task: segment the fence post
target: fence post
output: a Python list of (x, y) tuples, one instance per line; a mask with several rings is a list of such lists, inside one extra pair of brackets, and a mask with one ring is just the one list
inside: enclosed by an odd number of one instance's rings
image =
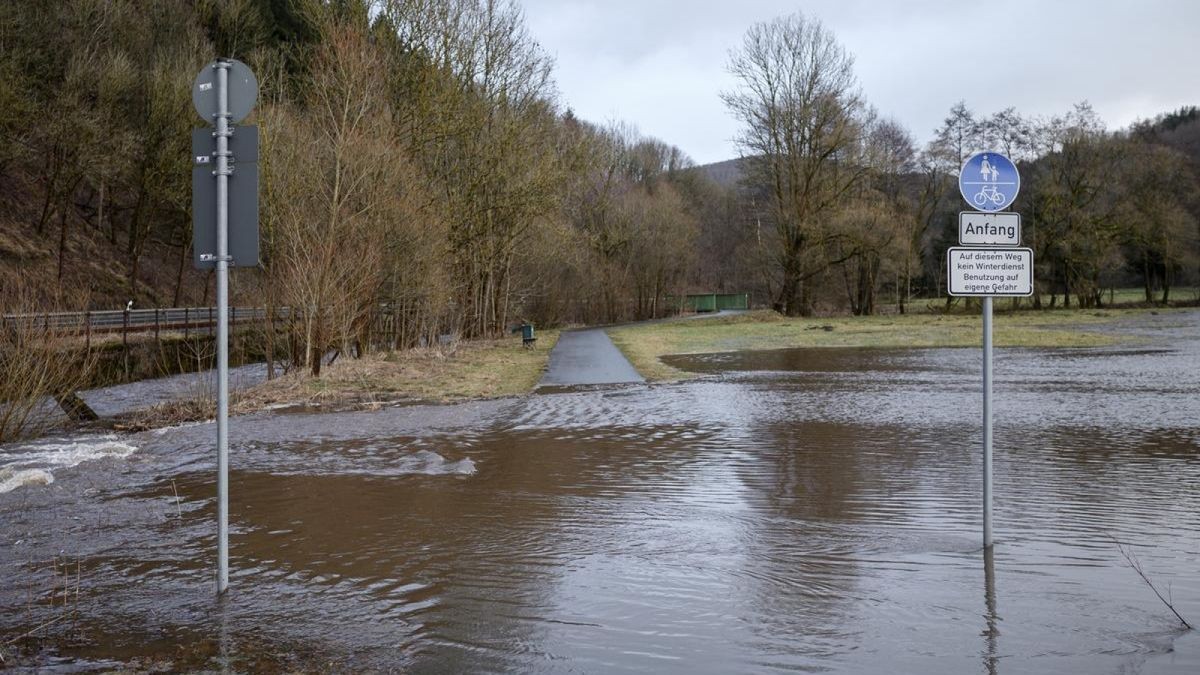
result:
[(160, 342), (160, 311), (157, 306), (155, 309), (155, 338), (156, 342)]
[(235, 354), (235, 362), (240, 363), (236, 356), (238, 354), (239, 344), (237, 327), (238, 323), (238, 315), (236, 306), (231, 306), (229, 318), (231, 344), (230, 353)]
[(127, 380), (129, 376), (129, 354), (127, 337), (128, 333), (129, 319), (129, 311), (127, 308), (123, 313), (123, 325), (122, 336), (123, 352), (124, 374)]
[(91, 324), (90, 309), (85, 312), (85, 347), (88, 352), (90, 352)]
[(190, 339), (190, 309), (185, 307), (185, 315), (184, 319), (185, 327), (185, 341)]

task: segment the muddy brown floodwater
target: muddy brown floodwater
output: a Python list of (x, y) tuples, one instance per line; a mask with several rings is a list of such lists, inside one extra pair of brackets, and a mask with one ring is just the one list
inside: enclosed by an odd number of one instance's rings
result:
[[(222, 603), (214, 600), (214, 433), (208, 424), (119, 437), (58, 439), (0, 450), (0, 561), (0, 653), (23, 664), (69, 670), (139, 667), (441, 672), (736, 673), (780, 671), (870, 673), (1200, 673), (1200, 646), (1144, 584), (1113, 542), (1119, 540), (1186, 618), (1200, 619), (1200, 313), (1161, 315), (1121, 329), (1153, 338), (1135, 349), (999, 350), (996, 365), (996, 543), (994, 559), (980, 551), (979, 350), (807, 350), (686, 357), (672, 363), (707, 374), (691, 383), (584, 390), (472, 404), (329, 414), (269, 414), (236, 418), (232, 423), (231, 591)], [(20, 471), (46, 473), (12, 488)]]

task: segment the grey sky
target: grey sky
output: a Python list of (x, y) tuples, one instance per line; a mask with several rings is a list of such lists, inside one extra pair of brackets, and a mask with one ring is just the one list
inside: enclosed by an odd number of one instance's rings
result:
[(643, 132), (680, 147), (700, 164), (736, 157), (737, 123), (729, 117), (717, 94), (733, 85), (725, 69), (728, 50), (737, 46), (751, 24), (798, 10), (821, 20), (856, 58), (856, 70), (867, 98), (882, 114), (896, 118), (924, 144), (955, 102), (962, 99), (977, 113), (988, 114), (1012, 105), (1025, 115), (1048, 115), (1064, 112), (1074, 103), (1087, 98), (1112, 129), (1185, 105), (1200, 104), (1200, 3), (1192, 0), (1089, 0), (983, 2), (962, 0), (644, 0), (522, 0), (531, 33), (557, 61), (556, 78), (565, 104), (590, 121), (623, 120), (634, 124)]

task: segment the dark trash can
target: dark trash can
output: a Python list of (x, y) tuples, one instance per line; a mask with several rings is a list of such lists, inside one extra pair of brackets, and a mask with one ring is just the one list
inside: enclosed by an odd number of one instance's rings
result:
[(531, 349), (536, 341), (534, 333), (534, 326), (528, 322), (521, 325), (521, 330), (523, 342), (523, 346)]

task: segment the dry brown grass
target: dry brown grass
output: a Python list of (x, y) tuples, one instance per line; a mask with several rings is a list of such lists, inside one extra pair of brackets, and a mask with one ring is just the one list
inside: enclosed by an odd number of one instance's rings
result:
[(462, 342), (452, 346), (367, 355), (363, 359), (340, 358), (315, 378), (296, 372), (258, 386), (244, 393), (237, 407), (240, 413), (275, 405), (314, 403), (344, 403), (371, 404), (406, 400), (444, 402), (518, 395), (529, 392), (539, 381), (558, 336), (557, 331), (542, 331), (534, 349), (524, 349), (519, 338)]
[[(559, 331), (542, 331), (534, 349), (524, 349), (519, 338), (462, 342), (452, 346), (370, 354), (360, 359), (342, 357), (323, 369), (320, 377), (312, 377), (302, 368), (244, 391), (231, 393), (231, 414), (247, 414), (278, 407), (319, 405), (338, 408), (355, 407), (373, 407), (394, 402), (444, 402), (512, 396), (528, 393), (540, 380)], [(115, 425), (122, 430), (143, 430), (212, 419), (215, 415), (214, 393), (200, 387), (181, 399), (140, 410), (123, 417)], [(209, 382), (207, 377), (197, 375), (197, 382)]]
[[(36, 435), (59, 423), (61, 419), (47, 414), (47, 408), (54, 405), (53, 400), (72, 396), (88, 382), (96, 363), (95, 352), (71, 347), (68, 334), (62, 329), (17, 321), (0, 321), (0, 442)], [(0, 289), (0, 314), (15, 313), (34, 305), (33, 292), (19, 284)]]

